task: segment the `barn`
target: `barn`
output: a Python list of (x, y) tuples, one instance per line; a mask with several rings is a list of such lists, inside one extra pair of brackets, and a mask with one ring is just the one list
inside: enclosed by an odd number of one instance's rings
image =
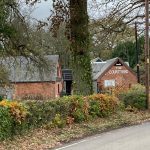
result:
[(61, 93), (62, 89), (63, 82), (62, 81), (62, 76), (61, 67), (59, 61), (59, 56), (57, 55), (49, 55), (44, 59), (47, 59), (48, 65), (46, 69), (38, 67), (31, 62), (31, 61), (26, 58), (19, 56), (15, 58), (10, 57), (3, 60), (4, 67), (8, 69), (9, 75), (10, 85), (3, 88), (1, 95), (5, 95), (8, 99), (46, 99), (59, 97)]
[(122, 59), (118, 58), (114, 58), (106, 61), (102, 61), (102, 59), (98, 58), (91, 60), (92, 69), (93, 87), (95, 93), (97, 93), (103, 91), (104, 89), (111, 88), (119, 88), (123, 89), (130, 88), (132, 85), (137, 83), (137, 79), (136, 75), (131, 68), (130, 68), (128, 63), (123, 61)]

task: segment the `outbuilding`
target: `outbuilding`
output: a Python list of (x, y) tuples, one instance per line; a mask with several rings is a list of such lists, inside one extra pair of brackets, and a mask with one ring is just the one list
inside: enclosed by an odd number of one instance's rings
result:
[(5, 58), (2, 62), (2, 63), (5, 67), (9, 73), (9, 75), (10, 85), (5, 87), (1, 91), (0, 96), (1, 94), (5, 96), (6, 96), (7, 99), (37, 99), (37, 100), (54, 98), (59, 97), (62, 91), (63, 82), (62, 79), (62, 74), (61, 67), (59, 61), (59, 56), (57, 55), (48, 55), (44, 58), (47, 60), (47, 68), (39, 67), (38, 67), (29, 59), (21, 56), (15, 57), (17, 58), (9, 57)]
[(137, 79), (136, 75), (133, 70), (129, 67), (129, 63), (123, 61), (122, 59), (118, 58), (114, 58), (106, 61), (102, 61), (100, 58), (96, 58), (91, 61), (92, 66), (92, 70), (93, 84), (94, 92), (97, 93), (103, 91), (104, 89), (111, 88), (117, 88), (126, 89), (131, 87), (132, 85), (137, 83)]

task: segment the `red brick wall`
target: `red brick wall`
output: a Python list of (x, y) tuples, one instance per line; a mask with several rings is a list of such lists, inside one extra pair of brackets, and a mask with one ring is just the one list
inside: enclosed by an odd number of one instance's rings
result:
[[(54, 98), (59, 96), (58, 89), (58, 83), (52, 82), (42, 82), (38, 83), (16, 83), (14, 87), (15, 91), (14, 89), (14, 98), (19, 99), (21, 99), (27, 96), (31, 96), (36, 97), (41, 96), (44, 98), (42, 99), (50, 98)], [(61, 82), (59, 82), (59, 88), (61, 92), (62, 89)]]
[(104, 74), (101, 78), (99, 77), (97, 81), (100, 88), (105, 88), (104, 85), (104, 81), (107, 80), (115, 80), (115, 87), (119, 87), (128, 88), (133, 84), (136, 84), (137, 82), (137, 77), (129, 70), (124, 66), (114, 66)]
[[(29, 96), (34, 98), (35, 97), (43, 97), (43, 99), (52, 98), (54, 98), (59, 97), (62, 90), (62, 81), (58, 82), (42, 82), (28, 83), (30, 82), (22, 83), (18, 83), (14, 84), (14, 91), (13, 98), (16, 99), (22, 99)], [(59, 63), (57, 65), (57, 72), (56, 76), (61, 79), (62, 77), (61, 67)], [(59, 92), (58, 89), (58, 85), (59, 87)]]

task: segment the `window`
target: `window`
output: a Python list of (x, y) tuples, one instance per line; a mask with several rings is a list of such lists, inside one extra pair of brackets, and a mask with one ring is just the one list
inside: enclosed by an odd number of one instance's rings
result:
[(122, 66), (122, 63), (118, 60), (116, 64), (114, 65), (117, 66)]
[(105, 80), (104, 82), (104, 86), (107, 87), (112, 87), (113, 86), (114, 88), (115, 84), (115, 80)]

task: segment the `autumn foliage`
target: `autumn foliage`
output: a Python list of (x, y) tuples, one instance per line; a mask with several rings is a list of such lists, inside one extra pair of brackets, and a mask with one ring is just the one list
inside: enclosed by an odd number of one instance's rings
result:
[(0, 103), (0, 107), (4, 107), (7, 108), (11, 115), (15, 120), (16, 122), (20, 123), (25, 120), (26, 116), (27, 116), (28, 112), (24, 105), (23, 104), (16, 101), (14, 101), (2, 100)]
[(0, 119), (1, 117), (0, 122), (0, 140), (1, 140), (12, 137), (12, 136), (18, 132), (20, 132), (20, 127), (23, 127), (23, 123), (24, 123), (28, 114), (27, 108), (21, 103), (14, 101), (2, 100), (0, 103)]
[[(0, 102), (0, 117), (1, 115), (2, 119), (0, 122), (0, 130), (1, 134), (0, 139), (4, 139), (12, 136), (19, 133), (19, 134), (32, 128), (36, 128), (41, 126), (42, 125), (46, 126), (45, 125), (49, 128), (54, 127), (54, 128), (59, 127), (63, 127), (67, 125), (70, 127), (73, 123), (79, 123), (81, 122), (90, 120), (96, 117), (106, 117), (114, 113), (118, 110), (120, 104), (117, 98), (116, 97), (103, 94), (93, 94), (95, 95), (85, 96), (78, 96), (80, 95), (69, 96), (63, 97), (57, 100), (51, 101), (53, 100), (47, 101), (33, 101), (25, 102), (25, 104), (16, 101), (12, 101), (4, 100)], [(5, 129), (9, 129), (10, 130), (5, 130)]]

